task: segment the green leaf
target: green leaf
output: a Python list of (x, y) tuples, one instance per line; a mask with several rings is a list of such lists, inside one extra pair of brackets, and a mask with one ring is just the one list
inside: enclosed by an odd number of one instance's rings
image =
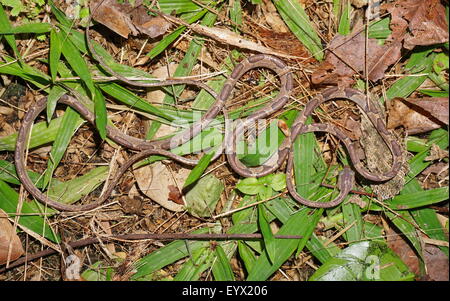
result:
[[(5, 12), (2, 5), (0, 3), (0, 28), (2, 28), (6, 30), (10, 30), (13, 28), (12, 27), (9, 21), (8, 17)], [(10, 34), (5, 34), (7, 35), (2, 35), (3, 37), (6, 41), (13, 51), (15, 56), (20, 59), (20, 54), (17, 48), (17, 47), (14, 35)]]
[(12, 8), (11, 13), (12, 16), (17, 16), (23, 11), (25, 11), (25, 7), (21, 0), (2, 0), (1, 2), (5, 5), (10, 7)]
[(424, 89), (419, 89), (418, 91), (423, 94), (433, 97), (449, 97), (449, 92), (447, 91), (440, 91)]
[(186, 195), (186, 208), (189, 212), (195, 216), (203, 217), (207, 217), (211, 216), (215, 209), (217, 203), (223, 190), (224, 190), (224, 186), (220, 180), (219, 180), (211, 174), (209, 174), (204, 177), (200, 179), (197, 183)]
[[(427, 76), (423, 75), (424, 76), (407, 76), (400, 79), (395, 82), (386, 92), (386, 99), (389, 100), (395, 97), (400, 97), (404, 98), (409, 96), (413, 92), (426, 80)], [(413, 53), (410, 58), (405, 68), (410, 70), (412, 74), (420, 72), (421, 73), (427, 73), (431, 71), (432, 61), (432, 57), (428, 55), (432, 49), (427, 48)]]
[(389, 207), (396, 210), (407, 210), (415, 208), (422, 207), (448, 200), (449, 196), (449, 187), (442, 187), (428, 190), (420, 191), (404, 194), (397, 195), (388, 202)]
[(245, 178), (241, 180), (236, 184), (236, 188), (242, 192), (249, 195), (257, 195), (263, 186), (264, 185), (260, 183), (257, 178), (253, 178), (251, 177), (249, 178)]
[(397, 211), (396, 214), (386, 210), (385, 214), (406, 237), (410, 241), (412, 245), (416, 250), (418, 255), (423, 259), (423, 253), (421, 241), (420, 237), (419, 237), (415, 226), (415, 223), (409, 211)]
[(47, 122), (50, 123), (56, 107), (58, 101), (67, 91), (63, 87), (56, 85), (51, 88), (47, 97), (47, 105), (46, 110), (47, 118)]
[(439, 74), (443, 71), (449, 69), (449, 58), (447, 53), (441, 52), (442, 53), (438, 53), (434, 58), (433, 63), (433, 70), (438, 74)]
[(214, 276), (215, 281), (235, 281), (234, 276), (230, 263), (230, 261), (226, 255), (222, 247), (221, 247), (219, 243), (216, 247), (215, 251), (216, 259), (212, 267), (212, 271)]
[(189, 174), (183, 186), (183, 188), (188, 187), (199, 179), (210, 163), (212, 158), (218, 149), (216, 148), (211, 149), (208, 153), (203, 155), (196, 166), (195, 166)]
[[(134, 263), (134, 267), (136, 268), (136, 273), (130, 278), (133, 280), (137, 280), (142, 279), (167, 265), (171, 264), (184, 257), (189, 256), (189, 252), (194, 252), (199, 249), (207, 247), (210, 242), (204, 241), (188, 241), (178, 240), (170, 243), (165, 246), (154, 251)], [(194, 234), (203, 234), (210, 233), (211, 229), (209, 228), (202, 228), (191, 232)]]
[(265, 210), (262, 204), (258, 205), (258, 222), (264, 241), (265, 249), (267, 253), (267, 255), (272, 264), (276, 261), (277, 254), (276, 253), (277, 251), (276, 246), (276, 242), (265, 214), (264, 211)]
[[(32, 129), (31, 134), (29, 146), (30, 149), (36, 147), (49, 143), (54, 141), (56, 137), (62, 121), (62, 117), (53, 119), (48, 125), (47, 122), (39, 122), (34, 125)], [(0, 137), (0, 150), (14, 151), (16, 143), (17, 137), (17, 132), (8, 136)], [(80, 120), (78, 126), (80, 126), (85, 120)]]
[(410, 273), (407, 266), (401, 260), (384, 242), (374, 241), (363, 241), (365, 242), (356, 243), (344, 249), (341, 253), (325, 262), (309, 279), (311, 281), (397, 281), (414, 280), (414, 274)]
[(369, 26), (368, 38), (373, 38), (381, 40), (386, 40), (384, 39), (388, 38), (392, 31), (390, 29), (390, 17), (385, 17), (375, 22), (370, 25)]
[(273, 177), (270, 186), (273, 190), (277, 191), (281, 191), (285, 189), (286, 187), (286, 174), (282, 173), (275, 173)]
[(246, 243), (242, 241), (238, 241), (238, 248), (239, 256), (242, 260), (245, 266), (247, 273), (250, 273), (257, 259), (254, 252), (251, 249)]
[(106, 135), (107, 135), (106, 131), (107, 119), (107, 113), (105, 99), (100, 89), (96, 88), (95, 89), (94, 107), (95, 117), (95, 124), (98, 131), (101, 139), (106, 139)]
[(98, 85), (104, 92), (113, 97), (120, 102), (130, 106), (131, 108), (135, 108), (155, 115), (168, 120), (172, 122), (173, 118), (163, 110), (158, 108), (139, 97), (127, 89), (115, 83), (103, 83)]
[(340, 2), (341, 7), (342, 9), (342, 13), (340, 17), (340, 20), (338, 28), (338, 33), (342, 35), (346, 35), (350, 33), (351, 17), (351, 6), (348, 0), (346, 2), (345, 0)]
[(68, 181), (63, 182), (57, 181), (51, 181), (49, 188), (47, 193), (49, 198), (64, 204), (70, 204), (75, 202), (79, 200), (83, 197), (87, 195), (95, 189), (103, 182), (107, 179), (109, 167), (107, 166), (101, 166), (91, 170), (83, 175)]
[(52, 29), (50, 33), (50, 40), (49, 59), (49, 63), (50, 71), (52, 82), (54, 82), (56, 78), (58, 69), (59, 62), (62, 50), (62, 42), (60, 38), (55, 29)]
[(322, 60), (324, 56), (320, 38), (319, 37), (311, 23), (309, 17), (301, 6), (298, 1), (292, 0), (272, 0), (272, 1), (286, 24), (291, 30), (294, 34), (305, 46), (318, 61)]
[(44, 185), (47, 186), (52, 176), (55, 169), (60, 162), (69, 144), (71, 139), (77, 128), (81, 123), (82, 119), (78, 112), (71, 108), (72, 107), (67, 107), (65, 113), (62, 118), (62, 122), (59, 128), (54, 142), (51, 149), (50, 154), (50, 158), (47, 165), (47, 170), (44, 177)]
[(8, 34), (23, 34), (30, 33), (41, 34), (50, 32), (52, 28), (51, 24), (47, 23), (25, 23), (25, 24), (14, 27), (6, 28), (8, 27), (0, 28), (0, 33), (1, 35)]
[(67, 27), (71, 27), (71, 23), (70, 19), (66, 17), (64, 13), (56, 6), (52, 0), (50, 0), (48, 1), (51, 8), (52, 13), (61, 24)]
[(192, 251), (190, 259), (185, 263), (174, 278), (174, 281), (195, 281), (199, 279), (201, 274), (210, 267), (213, 261), (214, 257), (214, 252), (209, 248), (199, 248), (199, 249)]
[(88, 67), (86, 62), (78, 50), (72, 42), (65, 36), (64, 36), (62, 32), (58, 32), (59, 38), (62, 42), (62, 53), (71, 67), (75, 72), (81, 79), (88, 89), (92, 98), (94, 98), (95, 92), (94, 84), (91, 77), (91, 73)]
[(297, 248), (301, 250), (304, 246), (313, 232), (324, 209), (313, 210), (305, 208), (292, 215), (283, 225), (277, 233), (277, 235), (299, 235), (304, 238), (298, 239), (278, 239), (276, 246), (276, 255), (275, 262), (271, 263), (265, 252), (261, 254), (255, 263), (247, 278), (248, 281), (264, 281), (274, 273), (294, 252)]
[[(19, 213), (24, 214), (19, 218), (18, 223), (28, 229), (54, 242), (59, 242), (59, 237), (55, 234), (53, 232), (49, 225), (46, 222), (43, 217), (39, 216), (40, 211), (36, 210), (36, 207), (31, 205), (32, 204), (24, 201), (22, 204), (22, 209)], [(19, 198), (19, 194), (7, 184), (0, 179), (0, 208), (4, 210), (7, 214), (11, 215), (15, 215), (17, 209)]]
[(351, 203), (347, 203), (345, 199), (343, 202), (342, 209), (344, 220), (344, 226), (349, 226), (347, 225), (353, 224), (353, 226), (348, 229), (345, 233), (345, 239), (351, 244), (358, 242), (362, 239), (363, 231), (363, 221), (360, 208), (357, 204)]

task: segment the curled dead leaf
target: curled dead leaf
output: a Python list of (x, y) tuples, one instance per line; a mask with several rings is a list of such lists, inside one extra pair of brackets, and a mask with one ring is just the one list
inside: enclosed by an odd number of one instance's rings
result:
[(383, 6), (391, 15), (391, 23), (390, 25), (392, 32), (390, 39), (400, 41), (404, 40), (403, 45), (406, 49), (411, 49), (417, 45), (424, 46), (448, 42), (449, 38), (448, 26), (445, 14), (445, 9), (440, 0), (398, 0), (391, 3), (387, 3)]
[(376, 81), (384, 77), (384, 74), (388, 67), (396, 62), (401, 56), (401, 43), (396, 42), (379, 45), (377, 39), (368, 39), (367, 44), (367, 56), (366, 53), (366, 41), (364, 32), (357, 29), (356, 25), (353, 33), (345, 36), (338, 34), (331, 41), (326, 52), (326, 58), (312, 75), (311, 79), (314, 84), (338, 84), (342, 86), (349, 86), (354, 82), (353, 75), (358, 74), (364, 74), (367, 61), (368, 79), (372, 81)]
[(8, 260), (8, 252), (10, 252), (9, 261), (13, 261), (20, 257), (24, 252), (21, 242), (8, 218), (8, 215), (4, 211), (0, 209), (0, 264), (5, 264)]
[(158, 37), (166, 32), (170, 27), (170, 23), (160, 16), (155, 17), (148, 15), (146, 8), (142, 5), (143, 1), (141, 0), (135, 0), (132, 6), (128, 1), (120, 3), (116, 0), (98, 0), (90, 2), (90, 7), (93, 14), (92, 16), (94, 20), (102, 24), (123, 37), (128, 38), (129, 34), (133, 35), (144, 34), (152, 38)]
[(406, 100), (402, 98), (393, 98), (388, 105), (389, 116), (387, 124), (388, 129), (392, 129), (400, 127), (404, 127), (408, 134), (414, 134), (427, 132), (434, 129), (440, 128), (444, 124), (448, 124), (448, 99), (438, 99), (432, 98), (437, 101), (433, 101), (431, 98), (417, 99), (410, 99)]

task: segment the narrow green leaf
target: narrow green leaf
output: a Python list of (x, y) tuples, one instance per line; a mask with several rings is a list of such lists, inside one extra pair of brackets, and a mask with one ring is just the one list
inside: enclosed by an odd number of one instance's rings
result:
[(49, 0), (49, 4), (51, 8), (51, 10), (53, 14), (60, 23), (67, 27), (71, 27), (71, 22), (60, 9), (56, 6), (52, 0)]
[(406, 210), (426, 206), (448, 200), (449, 196), (449, 191), (448, 187), (443, 187), (427, 190), (414, 192), (406, 194), (402, 194), (398, 195), (391, 199), (388, 203), (389, 207), (396, 210)]
[(231, 21), (234, 22), (233, 26), (235, 31), (238, 31), (238, 26), (241, 25), (242, 25), (242, 9), (241, 5), (240, 0), (232, 0), (230, 3), (230, 8), (229, 12)]
[[(8, 183), (19, 185), (21, 184), (18, 178), (14, 164), (4, 160), (0, 160), (0, 180), (2, 180)], [(43, 181), (43, 177), (39, 174), (35, 172), (31, 171), (27, 171), (28, 175), (33, 183), (35, 183), (36, 187), (40, 188), (44, 188)]]
[(311, 23), (308, 16), (304, 10), (297, 1), (291, 0), (272, 0), (275, 6), (288, 27), (289, 27), (294, 34), (305, 46), (318, 61), (322, 60), (324, 56), (320, 38), (319, 37)]
[(343, 205), (341, 206), (343, 214), (344, 220), (344, 226), (349, 226), (347, 225), (353, 224), (353, 226), (348, 229), (345, 233), (344, 238), (351, 244), (360, 241), (363, 237), (363, 221), (360, 208), (357, 204), (349, 203), (344, 200)]
[(426, 96), (437, 97), (449, 97), (449, 92), (447, 91), (427, 90), (429, 89), (419, 89), (418, 91), (423, 94), (428, 95)]
[[(31, 133), (29, 147), (30, 149), (36, 147), (52, 142), (55, 140), (57, 133), (62, 121), (62, 117), (53, 119), (48, 125), (47, 122), (39, 122), (34, 125)], [(0, 137), (0, 150), (14, 151), (17, 138), (17, 132), (8, 136)], [(85, 120), (80, 120), (78, 126), (80, 126)]]
[(103, 83), (98, 85), (104, 92), (113, 97), (120, 102), (130, 106), (131, 108), (135, 108), (155, 115), (168, 120), (172, 122), (173, 118), (165, 112), (165, 109), (160, 109), (149, 103), (143, 99), (139, 97), (127, 89), (115, 83)]
[(386, 210), (385, 214), (406, 237), (410, 241), (412, 245), (416, 250), (418, 255), (423, 259), (423, 253), (421, 241), (420, 237), (418, 235), (416, 228), (414, 227), (415, 223), (409, 211), (397, 211), (396, 214)]
[[(178, 240), (170, 243), (165, 246), (154, 251), (137, 261), (134, 265), (136, 269), (136, 273), (130, 278), (133, 280), (138, 280), (148, 276), (167, 265), (171, 264), (182, 258), (189, 256), (189, 252), (194, 252), (199, 249), (207, 247), (210, 242), (204, 241), (186, 241)], [(197, 234), (203, 234), (210, 233), (211, 229), (207, 228), (202, 228), (191, 232)]]
[(50, 198), (59, 202), (66, 204), (70, 204), (75, 202), (79, 200), (83, 197), (87, 195), (99, 186), (103, 182), (107, 179), (109, 167), (107, 166), (101, 166), (91, 170), (83, 175), (68, 181), (64, 182), (57, 182), (53, 181), (51, 182), (47, 193)]
[(264, 240), (265, 248), (267, 255), (269, 259), (272, 264), (277, 261), (276, 260), (277, 255), (276, 252), (276, 242), (265, 214), (263, 205), (259, 204), (261, 205), (258, 205), (258, 223)]
[(322, 264), (332, 258), (332, 256), (336, 255), (335, 252), (340, 250), (336, 245), (326, 246), (325, 246), (323, 241), (313, 233), (310, 238), (306, 244), (306, 246), (313, 256), (319, 260)]
[(101, 138), (102, 139), (106, 139), (106, 135), (107, 115), (106, 104), (105, 99), (100, 89), (96, 88), (95, 89), (94, 107), (95, 117), (95, 124)]
[[(9, 21), (8, 17), (5, 12), (2, 5), (0, 3), (0, 28), (2, 28), (5, 30), (10, 30), (13, 28), (12, 27)], [(2, 35), (2, 36), (6, 41), (13, 51), (15, 56), (20, 59), (20, 54), (17, 48), (17, 47), (14, 35), (10, 34), (4, 34), (6, 35)]]
[(72, 137), (76, 130), (83, 120), (79, 114), (79, 113), (70, 107), (67, 107), (65, 113), (62, 118), (61, 126), (59, 128), (49, 156), (51, 157), (48, 161), (47, 168), (44, 178), (44, 184), (46, 187), (52, 177), (52, 176), (55, 169), (60, 162), (69, 144)]
[(247, 273), (250, 273), (257, 259), (254, 253), (251, 249), (246, 243), (242, 241), (238, 241), (238, 248), (239, 256), (242, 260), (245, 266)]
[[(22, 205), (22, 209), (19, 213), (24, 214), (19, 218), (18, 223), (23, 226), (32, 231), (54, 242), (59, 242), (59, 237), (55, 235), (49, 225), (45, 222), (44, 218), (38, 215), (40, 212), (35, 210), (29, 203), (25, 201)], [(17, 206), (18, 206), (19, 194), (7, 184), (0, 179), (0, 208), (4, 210), (7, 214), (14, 215), (16, 214)]]
[(56, 107), (57, 103), (57, 102), (63, 95), (67, 93), (66, 89), (62, 88), (61, 86), (55, 85), (50, 89), (48, 96), (47, 97), (47, 106), (46, 108), (47, 122), (50, 123)]
[(351, 6), (348, 0), (344, 0), (340, 2), (341, 8), (341, 14), (338, 29), (339, 34), (344, 35), (346, 35), (350, 33), (350, 29), (351, 21), (350, 16), (351, 18)]
[(49, 59), (49, 63), (50, 71), (52, 82), (54, 82), (56, 78), (58, 69), (59, 62), (62, 50), (62, 41), (61, 41), (59, 36), (53, 28), (50, 33), (50, 40)]
[(215, 281), (234, 281), (234, 275), (231, 267), (230, 262), (224, 251), (222, 247), (218, 244), (216, 247), (215, 251), (216, 259), (212, 267), (212, 271), (214, 276)]
[(197, 165), (192, 169), (187, 178), (183, 186), (183, 188), (188, 187), (199, 179), (210, 163), (212, 158), (216, 152), (218, 148), (214, 148), (202, 156)]
[(72, 42), (61, 32), (58, 33), (60, 39), (62, 42), (62, 48), (61, 48), (63, 56), (65, 57), (71, 67), (75, 72), (81, 79), (88, 89), (92, 98), (94, 98), (95, 92), (95, 88), (91, 76), (91, 74), (86, 62), (78, 50)]
[(214, 252), (209, 248), (202, 248), (192, 251), (190, 259), (185, 263), (174, 278), (174, 281), (195, 281), (199, 279), (201, 274), (210, 267), (213, 261), (214, 256)]
[(25, 24), (14, 27), (7, 28), (7, 27), (0, 28), (0, 33), (1, 35), (8, 34), (23, 34), (30, 33), (41, 34), (50, 32), (52, 28), (51, 24), (47, 23), (25, 23)]
[(277, 240), (276, 249), (277, 247), (277, 254), (275, 262), (272, 265), (265, 252), (260, 255), (251, 271), (250, 272), (247, 278), (248, 281), (263, 281), (268, 279), (294, 252), (297, 248), (302, 249), (313, 232), (324, 209), (312, 210), (305, 208), (292, 215), (289, 219), (280, 229), (277, 233), (277, 235), (300, 235), (304, 238), (299, 239), (281, 239)]

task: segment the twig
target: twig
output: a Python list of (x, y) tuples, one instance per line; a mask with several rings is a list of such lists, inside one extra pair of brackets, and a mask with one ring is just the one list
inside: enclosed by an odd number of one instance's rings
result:
[[(155, 240), (253, 240), (262, 239), (262, 235), (257, 233), (251, 234), (200, 234), (178, 233), (150, 233), (148, 234), (131, 234), (107, 236), (84, 239), (68, 243), (69, 246), (73, 248), (78, 248), (97, 243), (118, 240), (125, 241), (148, 240), (150, 239)], [(19, 266), (29, 261), (48, 256), (58, 252), (55, 250), (50, 248), (33, 254), (23, 256), (12, 263), (7, 267), (1, 268), (0, 273), (4, 272), (9, 269)], [(303, 236), (293, 235), (273, 235), (279, 239), (299, 239)]]

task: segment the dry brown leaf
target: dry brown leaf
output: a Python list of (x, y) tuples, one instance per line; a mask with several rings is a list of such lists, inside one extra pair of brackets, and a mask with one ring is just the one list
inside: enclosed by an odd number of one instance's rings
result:
[(172, 211), (179, 212), (184, 210), (184, 206), (176, 203), (168, 199), (171, 192), (170, 186), (178, 187), (185, 182), (190, 172), (189, 169), (182, 168), (176, 172), (172, 173), (162, 162), (156, 162), (152, 164), (144, 166), (134, 170), (134, 174), (137, 180), (138, 185), (142, 192), (158, 204), (167, 209)]
[(148, 15), (146, 9), (142, 4), (143, 0), (136, 0), (133, 6), (127, 1), (123, 3), (118, 3), (117, 0), (98, 0), (90, 2), (90, 7), (93, 13), (92, 17), (96, 21), (102, 24), (123, 37), (127, 39), (129, 34), (133, 35), (144, 34), (152, 38), (158, 37), (166, 32), (170, 27), (170, 23), (161, 17), (153, 17)]
[[(176, 194), (175, 191), (180, 189), (178, 187), (184, 183), (190, 173), (190, 169), (182, 168), (176, 171), (172, 172), (166, 165), (161, 162), (155, 162), (155, 163), (141, 167), (135, 170), (134, 173), (138, 186), (142, 192), (154, 201), (166, 209), (177, 212), (184, 210), (184, 203), (181, 194)], [(162, 78), (170, 76), (176, 69), (178, 65), (176, 64), (171, 64), (168, 66), (162, 66), (156, 69), (152, 73), (153, 77)], [(153, 103), (162, 103), (165, 95), (165, 93), (159, 90), (154, 90), (147, 93), (147, 99)], [(159, 138), (170, 134), (174, 132), (176, 128), (163, 124), (155, 135), (155, 138)]]
[(445, 15), (445, 9), (440, 0), (399, 0), (392, 3), (388, 3), (384, 6), (391, 15), (391, 27), (392, 31), (391, 40), (403, 41), (403, 48), (410, 49), (417, 45), (425, 46), (447, 42), (449, 39), (448, 26)]
[(447, 125), (449, 124), (449, 98), (429, 97), (425, 97), (423, 98), (407, 98), (403, 100), (407, 102), (413, 106), (415, 110), (419, 112), (424, 111), (431, 116), (437, 119), (441, 122)]
[(389, 227), (386, 231), (386, 237), (388, 246), (392, 249), (409, 268), (410, 271), (416, 275), (420, 275), (420, 268), (419, 259), (416, 254), (413, 248), (408, 244), (403, 235), (400, 234), (393, 229)]
[(430, 280), (437, 281), (449, 281), (449, 260), (447, 256), (438, 247), (431, 245), (426, 245), (424, 252), (423, 252), (427, 275)]
[(440, 121), (441, 119), (446, 120), (448, 125), (448, 101), (438, 101), (434, 104), (424, 102), (421, 106), (415, 105), (421, 101), (415, 100), (413, 102), (400, 98), (393, 98), (388, 105), (389, 116), (387, 124), (388, 129), (393, 129), (399, 127), (404, 127), (408, 134), (414, 134), (426, 132), (442, 127), (445, 122)]
[(0, 264), (5, 264), (8, 260), (8, 253), (11, 245), (9, 261), (13, 261), (20, 257), (24, 252), (21, 242), (8, 218), (8, 215), (0, 208)]
[(325, 60), (312, 75), (312, 82), (315, 84), (337, 84), (343, 86), (349, 86), (354, 83), (353, 75), (357, 73), (364, 74), (366, 61), (367, 60), (368, 79), (372, 81), (376, 81), (384, 77), (384, 74), (388, 67), (396, 62), (400, 57), (401, 44), (397, 42), (383, 45), (379, 45), (377, 39), (368, 39), (367, 57), (365, 49), (366, 45), (364, 32), (356, 33), (345, 36), (338, 34), (332, 39), (326, 52), (326, 56)]

